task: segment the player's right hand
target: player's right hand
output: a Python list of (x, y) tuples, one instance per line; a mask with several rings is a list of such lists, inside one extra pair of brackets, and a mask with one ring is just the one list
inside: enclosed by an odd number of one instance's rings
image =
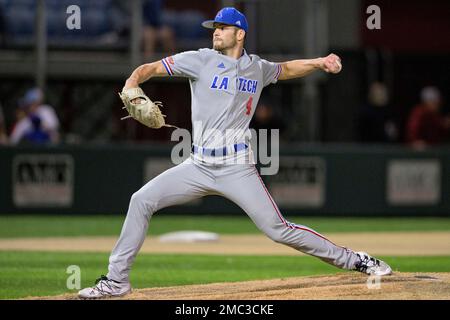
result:
[(335, 74), (340, 72), (342, 69), (341, 59), (336, 55), (335, 54), (331, 54), (324, 58), (323, 57), (322, 69), (326, 72)]

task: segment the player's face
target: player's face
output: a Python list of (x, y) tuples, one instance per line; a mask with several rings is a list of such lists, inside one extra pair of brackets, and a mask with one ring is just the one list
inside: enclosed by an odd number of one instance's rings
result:
[(237, 29), (236, 27), (220, 24), (215, 25), (215, 30), (213, 34), (213, 47), (215, 50), (222, 51), (227, 49), (234, 48), (237, 44)]

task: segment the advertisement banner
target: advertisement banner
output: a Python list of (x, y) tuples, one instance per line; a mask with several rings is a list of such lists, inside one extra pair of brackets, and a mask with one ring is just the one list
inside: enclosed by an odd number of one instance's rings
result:
[(325, 191), (326, 163), (324, 159), (320, 157), (304, 157), (300, 156), (296, 157), (285, 156), (280, 158), (279, 174), (265, 177), (271, 194), (279, 206), (290, 207), (320, 207), (324, 205), (325, 201)]
[(391, 205), (435, 205), (439, 203), (441, 199), (441, 165), (439, 160), (423, 160), (419, 159), (411, 160), (392, 160), (388, 162), (387, 171), (387, 202)]
[(73, 201), (74, 167), (72, 155), (58, 154), (18, 154), (13, 159), (12, 173), (13, 191), (13, 202), (16, 207), (68, 207), (72, 205)]

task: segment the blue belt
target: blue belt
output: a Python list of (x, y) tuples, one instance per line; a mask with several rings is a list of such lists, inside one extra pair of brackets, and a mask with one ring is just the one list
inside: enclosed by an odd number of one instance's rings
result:
[[(227, 148), (227, 147), (216, 148), (214, 149), (200, 148), (197, 146), (193, 145), (192, 147), (192, 151), (195, 155), (196, 154), (200, 153), (207, 156), (223, 156), (229, 154)], [(236, 152), (247, 149), (249, 147), (244, 143), (240, 143), (238, 144), (234, 144), (233, 147), (234, 152)]]

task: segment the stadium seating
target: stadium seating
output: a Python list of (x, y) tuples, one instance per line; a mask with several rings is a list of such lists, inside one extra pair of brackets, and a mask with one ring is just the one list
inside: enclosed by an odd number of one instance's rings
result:
[[(50, 46), (81, 46), (85, 47), (101, 45), (106, 36), (115, 32), (114, 27), (113, 18), (117, 19), (118, 11), (112, 0), (98, 0), (94, 1), (84, 0), (46, 0), (46, 16), (48, 41)], [(33, 43), (35, 26), (36, 0), (0, 0), (0, 11), (3, 12), (4, 22), (5, 43), (9, 46), (31, 46)], [(81, 29), (69, 29), (66, 25), (66, 21), (69, 15), (65, 10), (75, 2), (81, 8)]]
[(209, 40), (207, 29), (201, 27), (201, 23), (208, 18), (201, 12), (194, 10), (181, 11), (165, 10), (162, 15), (162, 23), (171, 26), (174, 30), (177, 40), (178, 47), (182, 49), (195, 48), (204, 46), (205, 42), (210, 43), (210, 38)]
[[(129, 12), (125, 12), (124, 7), (119, 5), (113, 0), (45, 0), (48, 43), (50, 47), (65, 48), (69, 47), (94, 48), (105, 47), (109, 48), (126, 47), (128, 43), (129, 23), (124, 27), (124, 21), (129, 21)], [(33, 46), (35, 35), (35, 19), (37, 8), (37, 0), (0, 0), (0, 21), (3, 21), (4, 45), (8, 47), (29, 47)], [(180, 49), (191, 48), (205, 43), (205, 39), (208, 35), (205, 29), (199, 25), (206, 17), (198, 11), (174, 11), (164, 10), (162, 16), (162, 22), (172, 27), (175, 33)], [(68, 7), (75, 3), (81, 8), (81, 29), (68, 29), (65, 24), (69, 15), (66, 11)]]

